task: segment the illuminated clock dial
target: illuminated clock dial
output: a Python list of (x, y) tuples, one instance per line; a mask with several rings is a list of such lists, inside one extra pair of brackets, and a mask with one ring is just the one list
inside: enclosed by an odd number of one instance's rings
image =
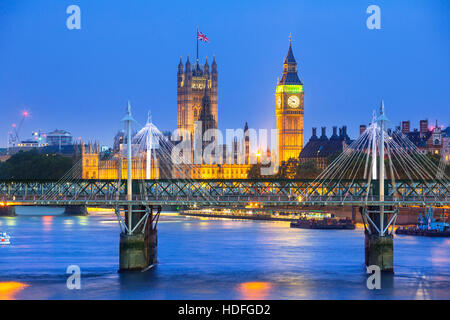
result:
[(293, 95), (288, 98), (288, 105), (293, 108), (297, 108), (299, 106), (300, 102), (299, 98), (297, 96)]

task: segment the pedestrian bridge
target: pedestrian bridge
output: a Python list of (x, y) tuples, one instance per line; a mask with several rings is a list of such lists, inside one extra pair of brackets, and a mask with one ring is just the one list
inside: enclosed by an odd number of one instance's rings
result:
[(450, 183), (438, 181), (386, 181), (384, 202), (379, 201), (377, 181), (357, 180), (328, 180), (324, 181), (304, 180), (249, 180), (245, 179), (237, 180), (220, 179), (216, 180), (189, 180), (161, 179), (159, 180), (133, 180), (133, 196), (131, 201), (127, 201), (127, 181), (107, 180), (82, 180), (62, 181), (40, 180), (0, 180), (0, 202), (4, 205), (102, 205), (110, 206), (123, 205), (213, 205), (219, 206), (240, 205), (246, 205), (250, 202), (257, 202), (270, 206), (327, 205), (389, 205), (406, 206), (410, 205), (425, 206), (450, 206)]

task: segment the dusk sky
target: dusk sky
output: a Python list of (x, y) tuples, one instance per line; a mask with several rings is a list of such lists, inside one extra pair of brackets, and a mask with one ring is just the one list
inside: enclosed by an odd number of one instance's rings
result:
[[(327, 126), (329, 134), (333, 125), (347, 125), (351, 137), (357, 137), (360, 124), (367, 123), (383, 97), (391, 125), (396, 125), (402, 120), (410, 120), (413, 128), (418, 127), (420, 119), (438, 120), (441, 125), (450, 126), (450, 1), (411, 0), (393, 1), (338, 1), (332, 0), (296, 1), (158, 1), (128, 0), (116, 1), (86, 0), (0, 0), (0, 147), (5, 147), (11, 124), (20, 122), (22, 110), (28, 110), (32, 115), (24, 124), (20, 134), (22, 139), (29, 138), (34, 130), (51, 131), (56, 128), (70, 131), (74, 136), (111, 145), (114, 135), (122, 126), (120, 120), (124, 114), (127, 100), (131, 101), (134, 116), (141, 124), (145, 123), (147, 111), (151, 110), (154, 123), (162, 130), (173, 130), (176, 126), (176, 72), (181, 55), (184, 63), (189, 53), (191, 63), (195, 62), (195, 38), (196, 26), (209, 37), (210, 43), (200, 45), (201, 62), (215, 54), (219, 73), (219, 129), (243, 127), (246, 120), (252, 128), (275, 128), (275, 92), (277, 77), (281, 77), (283, 61), (288, 49), (288, 36), (292, 32), (292, 44), (305, 92), (305, 144), (311, 135), (311, 127)], [(81, 7), (81, 30), (68, 30), (66, 26), (66, 9), (71, 3)], [(371, 3), (381, 7), (381, 30), (369, 30), (366, 26), (366, 9)]]

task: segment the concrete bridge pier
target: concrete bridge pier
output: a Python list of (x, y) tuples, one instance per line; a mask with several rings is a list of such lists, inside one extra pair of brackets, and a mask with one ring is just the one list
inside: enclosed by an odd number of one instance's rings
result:
[[(394, 257), (393, 234), (388, 232), (381, 235), (370, 221), (365, 224), (365, 266), (376, 265), (380, 268), (381, 272), (388, 273), (393, 273), (394, 271), (393, 263)], [(380, 218), (379, 207), (367, 207), (367, 220), (369, 219), (374, 222), (378, 229), (381, 229), (380, 224)], [(383, 219), (384, 221), (383, 225), (387, 227), (388, 221), (388, 215), (386, 214)]]
[(16, 216), (15, 206), (3, 205), (1, 205), (0, 208), (0, 216)]
[(381, 271), (387, 273), (394, 273), (393, 262), (394, 251), (393, 244), (393, 234), (382, 236), (375, 234), (369, 234), (366, 230), (365, 235), (365, 262), (366, 266), (375, 265), (379, 266)]
[(88, 214), (86, 205), (66, 205), (65, 208), (64, 214), (68, 215), (81, 216), (87, 216)]
[[(119, 272), (134, 271), (144, 271), (157, 263), (157, 232), (156, 225), (161, 210), (160, 206), (156, 208), (156, 213), (154, 213), (154, 206), (133, 206), (132, 219), (132, 229), (136, 228), (131, 234), (128, 232), (122, 232), (120, 235), (119, 258)], [(128, 208), (125, 208), (125, 224), (128, 225), (127, 213)]]

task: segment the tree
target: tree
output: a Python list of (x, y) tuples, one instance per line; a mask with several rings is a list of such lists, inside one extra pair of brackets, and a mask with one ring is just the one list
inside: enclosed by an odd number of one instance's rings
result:
[(304, 163), (300, 163), (297, 168), (296, 173), (296, 178), (301, 179), (314, 179), (320, 174), (321, 170), (317, 168), (316, 164), (314, 160), (311, 160)]
[(24, 152), (22, 151), (15, 154), (8, 160), (0, 164), (0, 179), (59, 179), (73, 167), (73, 162), (72, 158), (62, 156), (53, 154), (41, 154), (35, 150)]
[(264, 168), (270, 168), (271, 164), (266, 164), (256, 163), (258, 164), (253, 164), (250, 168), (248, 172), (248, 179), (271, 179), (275, 177), (277, 177), (273, 175), (262, 175), (261, 173), (261, 169)]

